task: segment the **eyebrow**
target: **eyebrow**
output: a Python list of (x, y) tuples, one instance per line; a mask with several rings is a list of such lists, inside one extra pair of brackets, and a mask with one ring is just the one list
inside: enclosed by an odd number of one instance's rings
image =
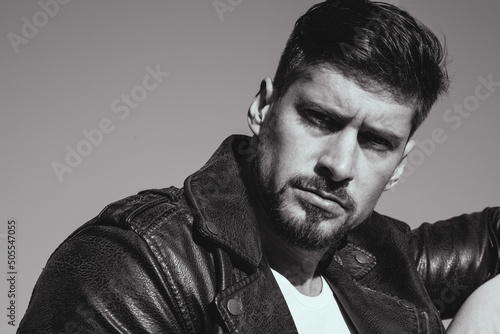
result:
[(405, 136), (401, 136), (390, 131), (375, 128), (364, 125), (362, 125), (360, 130), (372, 133), (378, 135), (379, 135), (394, 143), (399, 143), (403, 141)]
[[(334, 121), (341, 125), (345, 125), (354, 119), (354, 116), (347, 116), (339, 114), (334, 108), (325, 107), (313, 101), (305, 100), (301, 100), (297, 102), (297, 107), (303, 109), (311, 109), (319, 111), (328, 115)], [(398, 143), (404, 141), (404, 136), (401, 136), (391, 131), (379, 129), (372, 127), (363, 124), (360, 130), (368, 132), (379, 135), (393, 142)]]

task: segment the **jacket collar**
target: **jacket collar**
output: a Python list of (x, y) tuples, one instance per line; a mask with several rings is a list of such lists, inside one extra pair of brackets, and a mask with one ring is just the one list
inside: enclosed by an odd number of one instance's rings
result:
[[(249, 195), (241, 177), (243, 169), (239, 161), (253, 149), (249, 145), (250, 138), (246, 136), (235, 135), (227, 138), (202, 168), (186, 179), (184, 185), (187, 198), (194, 208), (195, 218), (195, 229), (203, 236), (214, 242), (253, 268), (257, 268), (263, 256), (257, 219), (249, 200)], [(360, 234), (351, 233), (340, 248), (334, 252), (332, 258), (356, 279), (362, 279), (376, 264), (376, 258), (360, 245)], [(369, 222), (365, 222), (361, 225), (371, 224)]]
[(194, 209), (195, 217), (195, 229), (205, 237), (211, 240), (253, 268), (257, 268), (262, 258), (262, 250), (257, 220), (249, 201), (249, 197), (241, 175), (243, 169), (238, 162), (242, 157), (235, 152), (243, 152), (249, 145), (249, 137), (235, 135), (226, 139), (203, 167), (185, 180), (184, 185), (187, 197)]

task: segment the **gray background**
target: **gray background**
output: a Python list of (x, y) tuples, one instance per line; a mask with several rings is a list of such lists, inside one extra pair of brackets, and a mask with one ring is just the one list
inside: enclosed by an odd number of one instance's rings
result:
[[(51, 252), (76, 228), (97, 214), (106, 204), (145, 189), (172, 185), (181, 186), (184, 178), (202, 166), (226, 136), (233, 133), (249, 134), (246, 124), (246, 111), (263, 77), (273, 75), (282, 49), (296, 19), (317, 1), (279, 0), (220, 0), (231, 8), (219, 17), (212, 0), (180, 0), (176, 1), (142, 0), (72, 1), (59, 7), (59, 11), (44, 24), (38, 1), (1, 1), (0, 5), (0, 90), (1, 112), (0, 151), (2, 159), (0, 198), (1, 220), (0, 232), (2, 269), (6, 272), (6, 225), (8, 218), (17, 218), (18, 273), (17, 324), (23, 315), (36, 280)], [(405, 7), (440, 36), (446, 36), (450, 56), (451, 92), (435, 106), (429, 119), (415, 137), (421, 141), (428, 141), (434, 129), (441, 128), (447, 141), (435, 145), (433, 151), (412, 157), (415, 167), (406, 171), (404, 181), (383, 196), (377, 210), (403, 220), (415, 227), (425, 221), (431, 221), (500, 204), (498, 172), (500, 168), (499, 148), (500, 138), (499, 87), (454, 129), (443, 117), (449, 107), (471, 100), (481, 76), (500, 82), (499, 2), (495, 0), (458, 1), (454, 0), (402, 0), (389, 2)], [(85, 137), (81, 131), (97, 128), (106, 117), (114, 126), (71, 173), (63, 174), (61, 183), (52, 167), (54, 161), (64, 164), (68, 145), (74, 149)], [(154, 69), (157, 65), (168, 75), (123, 121), (112, 109), (111, 103), (141, 84), (149, 66)], [(9, 32), (22, 35), (23, 16), (33, 24), (34, 14), (42, 27), (15, 51), (8, 37)], [(7, 306), (6, 283), (1, 279), (1, 309)], [(1, 315), (0, 331), (7, 328), (5, 315)]]

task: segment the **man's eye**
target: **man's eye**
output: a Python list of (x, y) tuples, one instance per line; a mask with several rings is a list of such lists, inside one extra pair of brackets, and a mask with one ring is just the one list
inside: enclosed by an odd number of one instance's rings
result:
[(324, 114), (324, 113), (308, 109), (310, 110), (303, 110), (300, 112), (301, 116), (308, 124), (308, 125), (312, 125), (326, 130), (334, 130), (338, 127), (337, 126), (329, 115)]
[(376, 150), (381, 151), (393, 150), (394, 149), (392, 144), (386, 139), (375, 134), (371, 133), (365, 133), (360, 136), (360, 140), (361, 144), (366, 145)]
[(305, 115), (307, 119), (312, 121), (315, 122), (326, 122), (330, 119), (329, 118), (328, 116), (316, 111), (312, 110), (305, 110), (304, 113), (304, 117)]

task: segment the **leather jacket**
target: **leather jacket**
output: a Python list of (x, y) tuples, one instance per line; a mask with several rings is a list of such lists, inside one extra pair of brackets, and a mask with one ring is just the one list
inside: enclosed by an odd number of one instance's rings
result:
[[(225, 140), (206, 165), (187, 179), (183, 189), (172, 188), (144, 191), (109, 205), (96, 217), (81, 227), (66, 239), (51, 256), (34, 289), (28, 308), (17, 333), (296, 333), (293, 320), (263, 253), (255, 216), (240, 174), (239, 162), (248, 148), (248, 137), (232, 136)], [(413, 231), (404, 223), (374, 212), (365, 222), (356, 228), (321, 261), (319, 269), (332, 289), (352, 333), (445, 333), (440, 319), (452, 317), (463, 302), (478, 286), (499, 272), (500, 208), (489, 208), (477, 213), (464, 215), (432, 224), (425, 224)]]

